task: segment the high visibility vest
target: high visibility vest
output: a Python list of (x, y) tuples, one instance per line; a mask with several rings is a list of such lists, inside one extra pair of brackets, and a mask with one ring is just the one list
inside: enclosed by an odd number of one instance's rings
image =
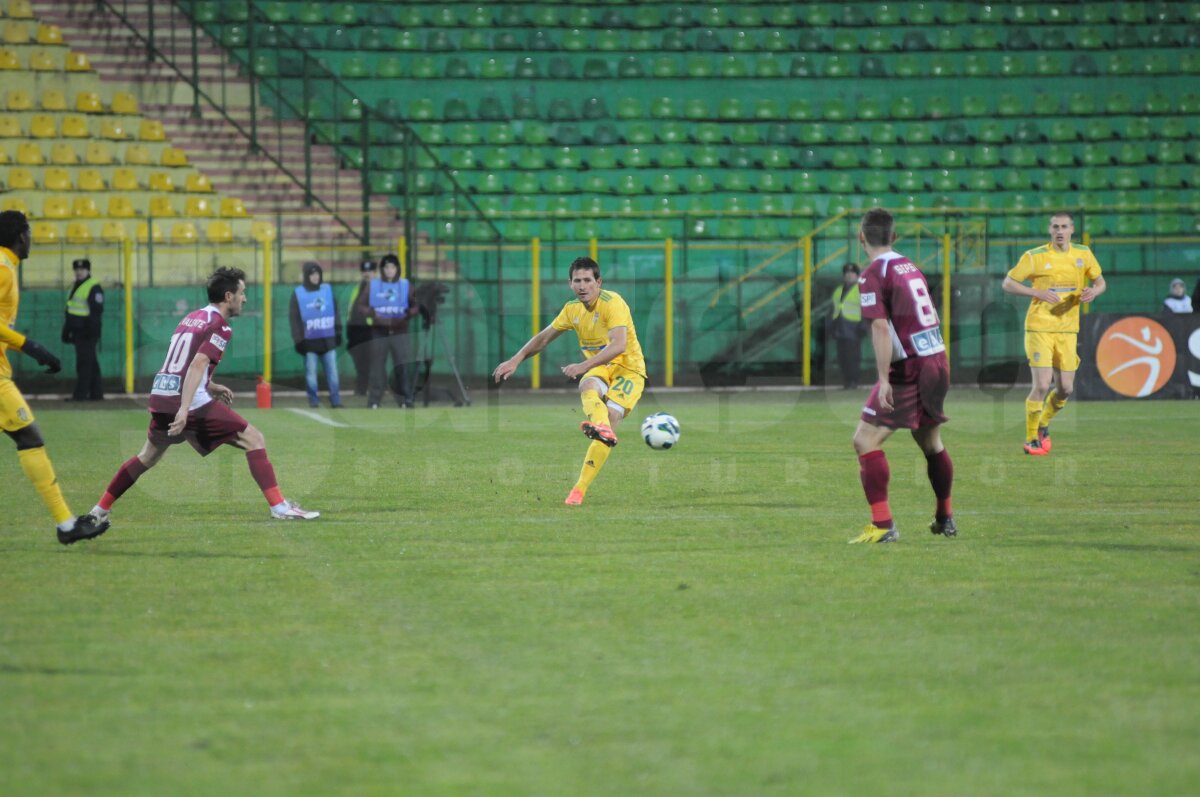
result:
[(859, 287), (857, 283), (846, 292), (844, 284), (837, 287), (834, 292), (833, 299), (833, 319), (841, 317), (850, 322), (858, 322), (862, 320)]
[(93, 287), (99, 285), (99, 281), (93, 277), (89, 277), (77, 286), (67, 300), (66, 311), (69, 315), (84, 317), (90, 316), (90, 310), (88, 298)]

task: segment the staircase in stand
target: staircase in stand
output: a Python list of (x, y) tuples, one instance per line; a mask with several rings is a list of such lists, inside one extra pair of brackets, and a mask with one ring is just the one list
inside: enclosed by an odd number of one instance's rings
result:
[[(314, 201), (312, 208), (305, 205), (304, 189), (262, 153), (250, 152), (249, 140), (203, 99), (198, 117), (193, 116), (193, 93), (190, 85), (162, 60), (147, 61), (146, 46), (114, 14), (88, 0), (33, 0), (34, 11), (42, 20), (59, 26), (72, 49), (86, 53), (102, 82), (115, 83), (138, 98), (143, 114), (162, 122), (173, 145), (185, 150), (191, 163), (208, 176), (217, 192), (241, 198), (252, 216), (277, 224), (287, 260), (307, 259), (316, 253), (327, 265), (356, 269), (361, 253), (334, 248), (359, 244), (362, 227), (361, 172), (342, 167), (332, 146), (311, 145), (312, 195), (341, 216), (344, 224)], [(203, 29), (198, 31), (197, 60), (201, 91), (224, 103), (226, 114), (248, 131), (250, 127), (250, 81), (241, 68)], [(305, 124), (297, 120), (278, 120), (268, 108), (258, 105), (259, 133), (271, 135), (270, 149), (303, 181)], [(372, 253), (392, 251), (404, 227), (387, 195), (370, 196)], [(176, 12), (172, 21), (162, 3), (155, 6), (154, 30), (159, 49), (187, 54), (186, 62), (190, 68), (192, 28), (187, 18)], [(143, 38), (148, 35), (150, 19), (147, 0), (122, 0), (116, 6)]]

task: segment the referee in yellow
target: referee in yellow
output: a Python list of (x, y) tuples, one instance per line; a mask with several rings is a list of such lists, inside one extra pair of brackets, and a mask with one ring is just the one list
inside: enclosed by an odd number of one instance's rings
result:
[(59, 359), (38, 343), (14, 330), (19, 304), (19, 287), (18, 270), (21, 262), (28, 258), (31, 242), (30, 226), (24, 214), (14, 211), (0, 212), (0, 427), (16, 444), (20, 465), (27, 478), (33, 483), (56, 523), (58, 540), (65, 545), (98, 536), (109, 528), (109, 520), (100, 521), (90, 515), (75, 517), (64, 500), (52, 465), (46, 453), (44, 442), (31, 410), (12, 378), (12, 367), (7, 358), (7, 349), (17, 350), (31, 357), (49, 373), (57, 373), (62, 369)]
[(1089, 247), (1072, 243), (1074, 228), (1072, 215), (1066, 211), (1051, 215), (1049, 230), (1051, 241), (1047, 244), (1025, 252), (1015, 267), (1009, 271), (1001, 287), (1006, 293), (1031, 297), (1025, 324), (1025, 347), (1032, 373), (1032, 388), (1026, 400), (1026, 423), (1024, 451), (1027, 455), (1046, 456), (1052, 445), (1048, 430), (1049, 423), (1063, 407), (1073, 390), (1074, 377), (1080, 363), (1077, 348), (1080, 306), (1092, 301), (1106, 290), (1106, 285), (1099, 265)]

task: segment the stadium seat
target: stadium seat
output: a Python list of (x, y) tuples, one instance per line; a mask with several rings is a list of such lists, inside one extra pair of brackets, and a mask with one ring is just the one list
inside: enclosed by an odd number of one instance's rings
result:
[(82, 191), (103, 191), (107, 190), (104, 179), (99, 170), (92, 168), (86, 168), (79, 171), (78, 176), (78, 189)]
[(75, 147), (71, 144), (65, 143), (56, 143), (51, 146), (50, 161), (54, 165), (65, 166), (74, 165), (78, 164), (78, 154)]
[(106, 210), (106, 216), (113, 218), (131, 218), (136, 215), (134, 207), (130, 199), (122, 195), (114, 194), (108, 198)]
[(151, 172), (148, 179), (148, 187), (150, 191), (159, 192), (173, 192), (175, 188), (171, 174), (166, 172)]
[(32, 190), (36, 188), (36, 182), (31, 170), (23, 167), (12, 167), (7, 170), (8, 174), (7, 181), (7, 188), (12, 191)]
[(8, 111), (28, 111), (33, 110), (34, 106), (33, 98), (30, 93), (21, 89), (11, 89), (7, 92), (5, 106)]
[(214, 190), (209, 180), (204, 174), (197, 173), (187, 175), (185, 186), (186, 191), (192, 193), (212, 193)]
[(48, 222), (39, 221), (31, 223), (31, 230), (33, 239), (35, 243), (43, 244), (56, 243), (59, 239), (59, 233), (57, 225)]
[(207, 223), (205, 237), (208, 242), (213, 243), (230, 243), (234, 240), (233, 227), (228, 221), (222, 220), (215, 220)]
[(184, 244), (193, 243), (198, 240), (198, 233), (195, 224), (191, 222), (176, 222), (171, 225), (171, 231), (170, 236), (172, 244)]
[(17, 145), (16, 156), (16, 163), (26, 166), (36, 166), (44, 164), (45, 160), (41, 147), (37, 144), (32, 142), (22, 142)]
[(50, 219), (67, 219), (71, 217), (70, 201), (67, 198), (59, 196), (51, 196), (44, 199), (42, 205), (42, 216)]
[(165, 196), (155, 196), (150, 198), (149, 204), (148, 215), (159, 218), (168, 218), (178, 216), (177, 212), (170, 198)]
[(183, 150), (172, 147), (167, 147), (162, 150), (160, 161), (162, 166), (173, 167), (183, 167), (188, 165), (188, 160), (186, 154)]
[(110, 220), (102, 222), (100, 236), (101, 240), (107, 243), (119, 243), (126, 240), (128, 236), (128, 231), (125, 224), (119, 221)]
[(76, 96), (75, 110), (82, 113), (102, 113), (104, 109), (98, 94), (94, 92), (86, 91), (79, 92)]
[(162, 142), (166, 140), (166, 135), (162, 123), (156, 120), (144, 119), (139, 126), (138, 135), (138, 140), (149, 142)]
[(73, 51), (68, 53), (65, 59), (65, 71), (69, 73), (76, 72), (89, 72), (92, 68), (89, 59), (86, 53)]
[[(192, 196), (187, 198), (185, 205), (184, 215), (194, 218), (206, 218), (215, 215), (213, 204), (210, 198), (199, 196)], [(381, 191), (378, 193), (391, 193)]]
[(72, 215), (76, 218), (98, 218), (100, 215), (94, 196), (77, 196), (72, 203)]
[(104, 139), (116, 141), (125, 140), (130, 137), (121, 120), (112, 118), (106, 118), (101, 121), (101, 124), (99, 136)]

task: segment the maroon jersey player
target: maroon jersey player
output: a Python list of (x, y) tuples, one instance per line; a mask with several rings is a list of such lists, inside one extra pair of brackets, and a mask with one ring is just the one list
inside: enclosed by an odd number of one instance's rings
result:
[(862, 314), (870, 323), (878, 380), (864, 407), (853, 441), (860, 465), (860, 475), (873, 520), (852, 543), (894, 542), (899, 536), (888, 502), (889, 465), (881, 446), (896, 429), (908, 428), (927, 459), (927, 472), (936, 497), (935, 516), (929, 530), (950, 538), (957, 534), (950, 498), (954, 467), (940, 437), (940, 426), (948, 420), (942, 409), (949, 384), (949, 372), (939, 320), (925, 276), (911, 261), (891, 248), (895, 240), (893, 216), (881, 208), (868, 211), (862, 221), (858, 239), (872, 261), (859, 279)]
[(233, 392), (211, 379), (233, 336), (228, 320), (240, 314), (246, 300), (244, 271), (222, 266), (207, 281), (208, 306), (190, 313), (177, 325), (161, 367), (154, 378), (148, 407), (151, 417), (146, 442), (140, 452), (121, 466), (91, 514), (106, 520), (114, 502), (163, 457), (170, 445), (186, 441), (203, 457), (227, 443), (245, 450), (250, 472), (270, 505), (271, 518), (309, 520), (320, 515), (283, 498), (266, 452), (264, 435), (232, 409)]

